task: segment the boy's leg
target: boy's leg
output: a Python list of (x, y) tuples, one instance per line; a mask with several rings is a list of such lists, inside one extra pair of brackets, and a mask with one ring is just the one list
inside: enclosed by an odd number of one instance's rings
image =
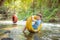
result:
[(26, 29), (26, 26), (23, 30), (23, 33)]

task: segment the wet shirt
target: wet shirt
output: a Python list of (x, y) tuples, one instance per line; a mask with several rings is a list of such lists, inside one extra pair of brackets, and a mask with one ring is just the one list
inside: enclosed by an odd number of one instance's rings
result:
[(37, 29), (40, 24), (41, 24), (41, 20), (36, 20), (35, 24), (32, 25), (34, 29)]

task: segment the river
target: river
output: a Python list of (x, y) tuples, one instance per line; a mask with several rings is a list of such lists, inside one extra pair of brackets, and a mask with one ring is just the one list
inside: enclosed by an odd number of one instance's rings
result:
[(13, 24), (9, 23), (8, 25), (8, 21), (7, 23), (0, 23), (0, 40), (2, 40), (4, 38), (12, 38), (14, 40), (60, 40), (60, 25), (58, 24), (56, 24), (52, 23), (54, 24), (50, 23), (43, 23), (43, 25), (42, 30), (38, 33), (29, 33), (26, 29), (26, 32), (24, 33), (22, 32), (25, 26), (25, 24), (21, 23), (22, 25), (17, 24), (19, 23), (15, 24)]

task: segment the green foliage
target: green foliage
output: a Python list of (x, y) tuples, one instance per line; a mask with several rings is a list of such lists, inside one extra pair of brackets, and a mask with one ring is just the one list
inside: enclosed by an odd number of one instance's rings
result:
[[(59, 10), (60, 6), (58, 2), (60, 1), (58, 0), (7, 0), (5, 1), (3, 6), (7, 8), (9, 8), (8, 11), (13, 14), (15, 12), (17, 15), (19, 20), (22, 20), (23, 18), (23, 20), (29, 17), (30, 16), (37, 14), (38, 12), (42, 12), (43, 16), (43, 21), (48, 21), (53, 17), (55, 17), (58, 10)], [(2, 6), (2, 8), (3, 8), (3, 7)]]

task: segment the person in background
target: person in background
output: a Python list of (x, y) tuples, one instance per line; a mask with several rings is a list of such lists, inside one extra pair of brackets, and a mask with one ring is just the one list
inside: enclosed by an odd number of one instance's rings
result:
[(17, 23), (18, 19), (16, 13), (14, 13), (12, 17), (12, 19), (13, 23)]

